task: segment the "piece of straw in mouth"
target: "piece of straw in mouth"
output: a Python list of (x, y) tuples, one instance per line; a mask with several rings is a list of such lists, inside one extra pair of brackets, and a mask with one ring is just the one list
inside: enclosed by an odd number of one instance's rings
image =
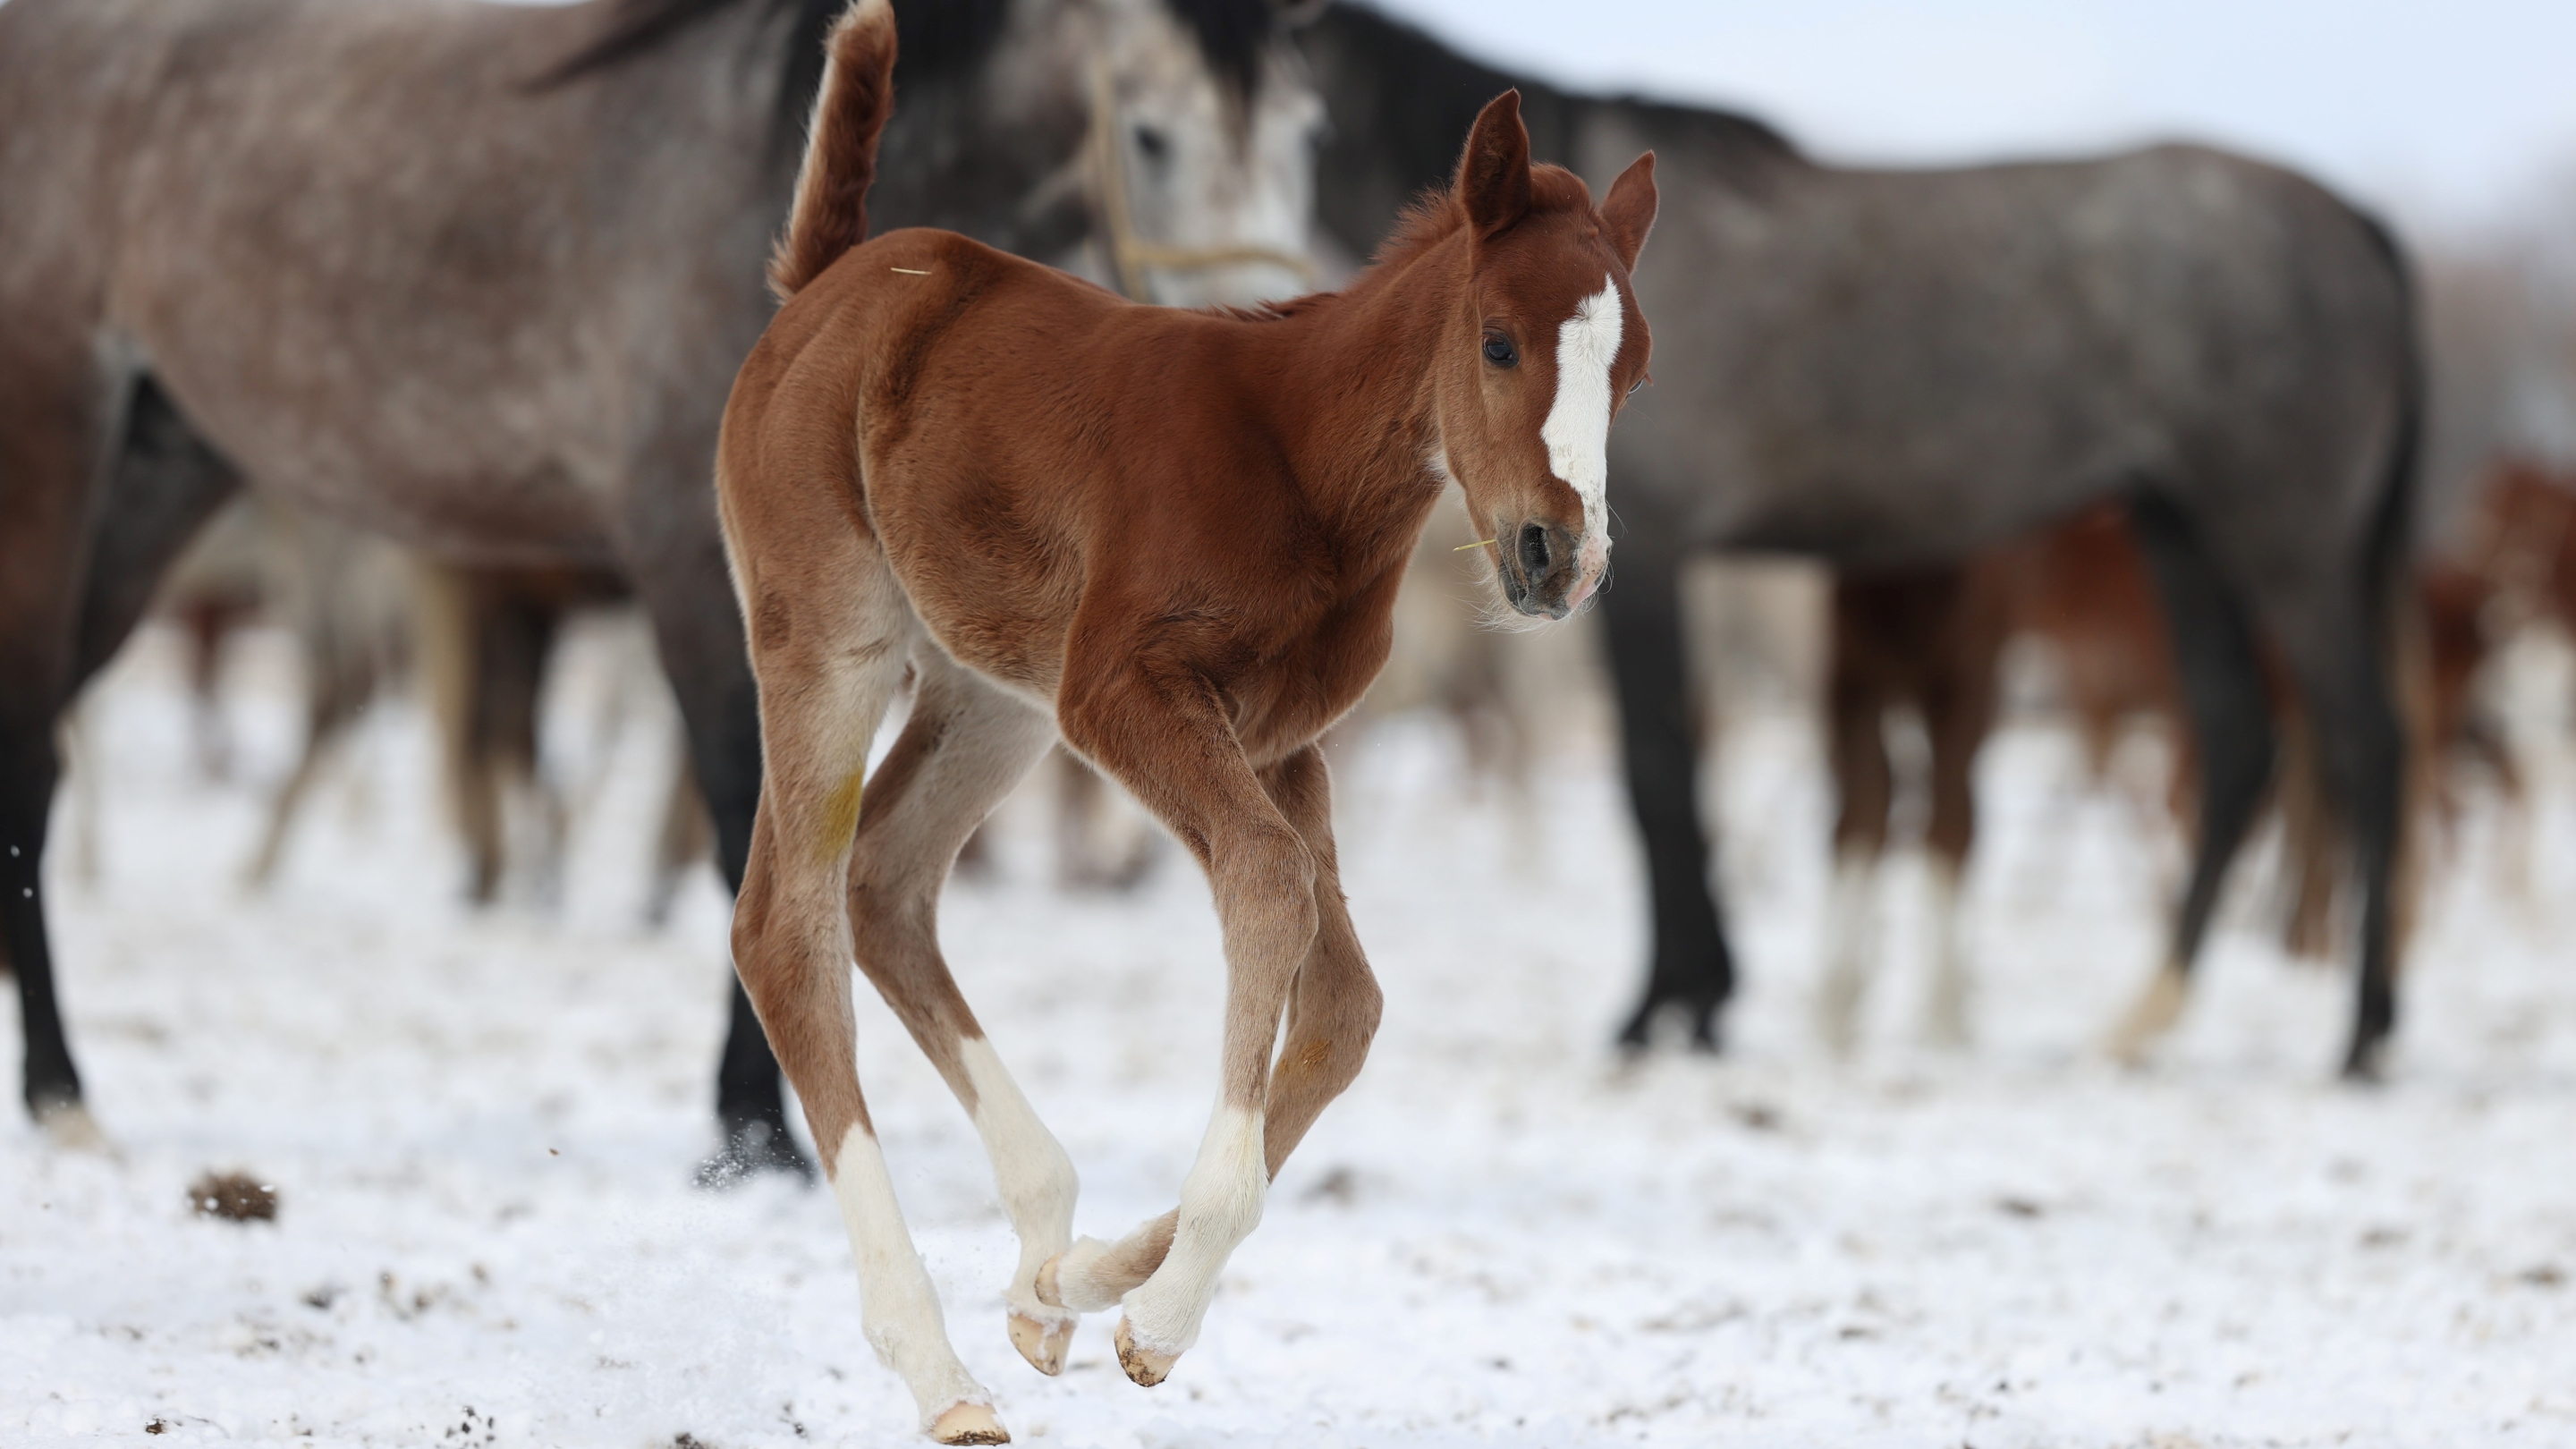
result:
[(1498, 540), (1492, 538), (1458, 546), (1452, 551), (1464, 551), (1491, 546)]
[(901, 274), (921, 276), (931, 275), (927, 269), (915, 269), (899, 267), (890, 267), (890, 271)]

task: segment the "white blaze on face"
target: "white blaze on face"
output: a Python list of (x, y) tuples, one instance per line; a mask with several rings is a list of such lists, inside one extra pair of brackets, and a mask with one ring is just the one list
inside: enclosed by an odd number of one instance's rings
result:
[(1584, 505), (1584, 538), (1578, 562), (1578, 581), (1569, 601), (1579, 605), (1597, 583), (1607, 557), (1606, 506), (1606, 443), (1613, 403), (1611, 370), (1620, 349), (1623, 327), (1621, 300), (1614, 281), (1606, 277), (1603, 291), (1583, 299), (1558, 331), (1556, 395), (1540, 432), (1553, 474), (1573, 487)]

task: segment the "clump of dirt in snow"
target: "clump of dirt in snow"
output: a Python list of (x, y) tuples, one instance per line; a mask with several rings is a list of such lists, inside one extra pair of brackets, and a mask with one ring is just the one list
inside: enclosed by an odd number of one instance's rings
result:
[(238, 1172), (218, 1173), (209, 1171), (198, 1178), (188, 1189), (190, 1205), (197, 1214), (234, 1221), (274, 1221), (278, 1210), (278, 1196), (274, 1186)]

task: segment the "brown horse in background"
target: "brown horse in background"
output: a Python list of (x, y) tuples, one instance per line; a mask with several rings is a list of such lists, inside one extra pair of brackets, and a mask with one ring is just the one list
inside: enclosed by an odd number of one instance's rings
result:
[[(1976, 835), (1973, 762), (1994, 723), (2003, 649), (2016, 637), (2046, 644), (2092, 780), (2102, 781), (2123, 730), (2142, 721), (2165, 735), (2172, 764), (2164, 799), (2178, 832), (2194, 831), (2199, 766), (2163, 602), (2124, 510), (2107, 504), (1958, 567), (1838, 573), (1832, 593), (1827, 725), (1837, 805), (1835, 886), (1829, 909), (1827, 965), (1817, 1001), (1819, 1034), (1837, 1050), (1849, 1050), (1876, 948), (1875, 885), (1896, 788), (1883, 730), (1895, 710), (1917, 712), (1930, 742), (1931, 947), (1935, 966), (1925, 1029), (1935, 1044), (1964, 1044), (1970, 979), (1958, 938), (1958, 891)], [(2545, 615), (2576, 631), (2576, 487), (2529, 462), (2505, 460), (2478, 490), (2469, 546), (2458, 558), (2428, 557), (2412, 566), (2395, 670), (2412, 741), (2405, 797), (2410, 815), (2428, 824), (2456, 818), (2459, 765), (2485, 768), (2510, 802), (2520, 797), (2521, 775), (2504, 743), (2474, 709), (2478, 676), (2502, 637), (2523, 620)], [(2260, 642), (2282, 749), (2270, 797), (2283, 829), (2282, 945), (2294, 955), (2321, 959), (2331, 954), (2342, 846), (2316, 777), (2307, 726), (2277, 655)], [(2407, 940), (2417, 917), (2429, 839), (2412, 829), (2396, 881), (2396, 936)], [(2114, 1050), (2134, 1059), (2140, 1042), (2115, 1039)]]
[[(1042, 1372), (1058, 1372), (1078, 1313), (1125, 1304), (1116, 1347), (1133, 1381), (1158, 1384), (1194, 1342), (1228, 1256), (1259, 1219), (1270, 1176), (1361, 1065), (1381, 1002), (1342, 901), (1319, 736), (1357, 700), (1389, 653), (1393, 597), (1432, 503), (1454, 478), (1494, 548), (1503, 597), (1524, 616), (1563, 618), (1586, 602), (1607, 572), (1605, 442), (1622, 397), (1643, 379), (1649, 343), (1629, 277), (1657, 205), (1649, 156), (1623, 174), (1599, 209), (1570, 172), (1531, 164), (1514, 94), (1479, 116), (1450, 192), (1425, 206), (1348, 289), (1249, 313), (1151, 309), (948, 233), (913, 229), (861, 241), (896, 37), (884, 0), (863, 0), (838, 28), (791, 226), (773, 272), (787, 303), (744, 367), (726, 412), (717, 491), (760, 686), (766, 777), (734, 935), (737, 966), (805, 1109), (858, 1255), (866, 1326), (943, 1443), (1003, 1442), (988, 1396), (950, 1349), (934, 1291), (905, 1229), (853, 1067), (852, 954), (972, 1115), (1023, 1249), (1006, 1296), (1013, 1342)], [(936, 900), (961, 842), (1058, 735), (1156, 815), (1207, 873), (1223, 930), (1228, 986), (1219, 1100), (1176, 1209), (1112, 1244), (1070, 1241), (1074, 1170), (985, 1041), (935, 941)], [(881, 769), (865, 778), (871, 739), (908, 670), (918, 678), (911, 716)]]

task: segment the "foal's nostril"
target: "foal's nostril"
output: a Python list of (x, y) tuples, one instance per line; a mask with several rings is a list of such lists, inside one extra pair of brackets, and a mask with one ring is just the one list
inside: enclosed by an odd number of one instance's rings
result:
[(1547, 531), (1543, 525), (1534, 522), (1525, 524), (1519, 535), (1517, 545), (1518, 559), (1525, 577), (1534, 582), (1549, 571), (1551, 550)]

